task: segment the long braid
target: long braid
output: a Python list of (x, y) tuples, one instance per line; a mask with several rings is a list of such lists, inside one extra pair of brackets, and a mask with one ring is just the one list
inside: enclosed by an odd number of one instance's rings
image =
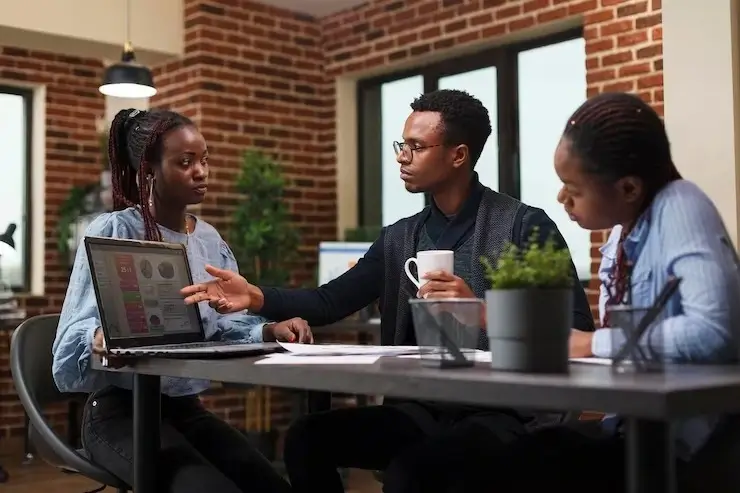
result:
[[(682, 178), (672, 160), (668, 138), (662, 120), (652, 107), (635, 95), (623, 93), (603, 93), (588, 100), (568, 119), (563, 136), (571, 142), (571, 147), (581, 158), (586, 170), (610, 182), (629, 176), (639, 177), (645, 185), (646, 194), (639, 213), (648, 209), (654, 197), (667, 183)], [(624, 241), (631, 231), (633, 224), (625, 227), (621, 233), (617, 248), (616, 262), (607, 285), (608, 294), (607, 305), (611, 306), (628, 302), (632, 266), (624, 250)], [(608, 310), (603, 316), (603, 326), (609, 326)]]
[(129, 207), (139, 207), (144, 224), (145, 239), (151, 241), (162, 241), (162, 235), (149, 207), (150, 187), (152, 167), (158, 164), (161, 160), (162, 137), (169, 131), (184, 125), (193, 125), (189, 119), (174, 112), (162, 110), (142, 111), (128, 109), (120, 111), (115, 117), (111, 125), (109, 140), (109, 159), (111, 164), (114, 210), (120, 210)]
[(111, 125), (108, 143), (108, 154), (111, 170), (111, 178), (112, 192), (114, 204), (114, 210), (120, 210), (133, 206), (138, 203), (135, 199), (138, 194), (136, 188), (135, 173), (129, 162), (129, 157), (126, 148), (126, 122), (131, 112), (130, 110), (121, 110), (115, 117)]

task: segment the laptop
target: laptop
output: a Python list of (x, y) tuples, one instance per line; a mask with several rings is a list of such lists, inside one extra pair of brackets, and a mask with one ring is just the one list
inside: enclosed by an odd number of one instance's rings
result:
[(185, 246), (180, 244), (100, 237), (85, 237), (84, 241), (93, 282), (106, 348), (111, 355), (126, 356), (207, 358), (262, 355), (284, 350), (278, 343), (262, 343), (248, 344), (238, 341), (207, 341), (198, 305), (186, 305), (180, 292), (182, 288), (193, 283)]

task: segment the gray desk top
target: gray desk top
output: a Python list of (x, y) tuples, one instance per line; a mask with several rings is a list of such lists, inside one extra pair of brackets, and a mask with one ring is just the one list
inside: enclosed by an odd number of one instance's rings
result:
[[(451, 370), (425, 367), (418, 359), (386, 357), (371, 365), (330, 365), (308, 364), (286, 365), (282, 364), (254, 365), (260, 357), (213, 360), (148, 359), (139, 361), (134, 366), (112, 371), (138, 372), (143, 374), (206, 379), (221, 382), (361, 394), (427, 399), (490, 406), (555, 410), (595, 410), (645, 418), (675, 418), (704, 414), (740, 411), (740, 367), (700, 366), (669, 366), (663, 374), (614, 374), (610, 367), (585, 364), (571, 364), (570, 375), (541, 375), (495, 372), (483, 363), (473, 368)], [(100, 363), (95, 359), (94, 368), (101, 369)]]

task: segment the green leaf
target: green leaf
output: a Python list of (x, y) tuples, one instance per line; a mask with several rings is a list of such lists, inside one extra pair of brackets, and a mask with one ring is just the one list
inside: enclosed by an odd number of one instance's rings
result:
[(567, 248), (558, 248), (552, 234), (547, 239), (543, 245), (538, 244), (538, 231), (535, 227), (525, 248), (521, 249), (514, 244), (508, 243), (495, 264), (485, 257), (480, 259), (484, 269), (484, 275), (491, 285), (491, 289), (524, 289), (528, 288), (553, 289), (571, 287), (573, 283), (571, 262), (571, 258)]
[(274, 159), (261, 152), (254, 150), (247, 150), (244, 155), (241, 168), (235, 184), (235, 191), (242, 196), (233, 215), (229, 233), (229, 244), (239, 265), (240, 273), (252, 283), (264, 285), (284, 285), (289, 282), (291, 263), (297, 260), (298, 249), (300, 238), (297, 229), (292, 223), (288, 208), (284, 202), (285, 189), (288, 183), (283, 176), (281, 167)]

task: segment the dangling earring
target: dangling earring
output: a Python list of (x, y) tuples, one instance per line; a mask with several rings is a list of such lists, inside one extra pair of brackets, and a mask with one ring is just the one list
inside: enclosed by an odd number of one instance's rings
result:
[(153, 175), (147, 175), (147, 180), (149, 191), (148, 204), (149, 208), (153, 207), (153, 196), (154, 180)]

